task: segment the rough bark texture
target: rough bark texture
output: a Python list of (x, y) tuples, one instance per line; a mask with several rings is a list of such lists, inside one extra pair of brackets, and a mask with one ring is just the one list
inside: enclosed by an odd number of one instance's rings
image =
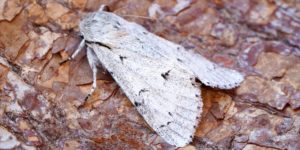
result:
[(151, 32), (182, 45), (186, 48), (197, 51), (206, 57), (224, 66), (236, 69), (244, 73), (247, 77), (240, 87), (227, 91), (202, 87), (204, 103), (204, 113), (193, 142), (183, 149), (189, 150), (196, 149), (287, 149), (296, 150), (300, 149), (300, 118), (299, 114), (300, 98), (300, 1), (294, 0), (174, 0), (121, 0), (0, 0), (0, 7), (0, 145), (0, 149), (142, 149), (171, 149), (175, 148), (166, 143), (151, 130), (126, 97), (107, 73), (99, 74), (98, 89), (87, 102), (97, 101), (79, 109), (91, 85), (92, 75), (84, 53), (73, 61), (60, 65), (61, 61), (66, 59), (75, 49), (79, 43), (78, 24), (80, 20), (88, 12), (96, 11), (101, 4), (107, 4), (112, 12), (122, 16), (128, 20), (137, 22), (145, 27)]

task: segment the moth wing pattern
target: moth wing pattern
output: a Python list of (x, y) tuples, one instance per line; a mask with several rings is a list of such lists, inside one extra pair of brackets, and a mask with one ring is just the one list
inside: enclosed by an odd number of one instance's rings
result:
[(193, 52), (182, 50), (178, 50), (177, 52), (181, 59), (182, 59), (182, 63), (194, 73), (202, 83), (208, 86), (212, 87), (216, 87), (222, 89), (230, 89), (238, 86), (244, 79), (243, 75), (240, 73), (234, 70), (219, 66), (219, 65), (210, 61), (204, 57), (199, 54)]
[(238, 86), (244, 80), (244, 76), (240, 73), (234, 70), (223, 67), (217, 64), (210, 61), (201, 55), (190, 50), (186, 50), (183, 46), (176, 44), (165, 39), (155, 35), (151, 33), (148, 33), (145, 38), (150, 43), (160, 43), (159, 46), (160, 53), (166, 57), (179, 62), (185, 66), (185, 67), (190, 69), (198, 78), (201, 82), (208, 86), (212, 87), (216, 87), (222, 89), (230, 89)]
[(202, 101), (199, 86), (196, 85), (194, 73), (184, 66), (163, 54), (160, 43), (152, 43), (148, 41), (151, 36), (140, 36), (150, 34), (145, 29), (138, 25), (127, 21), (111, 13), (105, 12), (99, 12), (90, 15), (82, 21), (80, 26), (88, 47), (93, 51), (103, 66), (107, 69), (129, 99), (136, 107), (136, 108), (150, 126), (167, 142), (178, 147), (182, 147), (191, 142), (202, 113)]
[[(162, 137), (169, 143), (180, 147), (186, 145), (191, 141), (200, 117), (202, 110), (202, 102), (200, 96), (200, 89), (193, 85), (193, 73), (187, 71), (175, 64), (170, 63), (166, 61), (159, 61), (158, 64), (156, 59), (151, 59), (146, 56), (135, 54), (129, 51), (122, 49), (113, 49), (114, 53), (107, 49), (93, 44), (88, 45), (93, 49), (95, 53), (101, 62), (111, 74), (132, 103), (136, 106), (136, 108), (150, 126)], [(142, 60), (143, 63), (136, 64), (136, 59)], [(119, 54), (124, 55), (123, 61), (120, 59)]]
[(122, 89), (131, 102), (132, 102), (148, 124), (167, 142), (178, 147), (185, 146), (191, 141), (202, 113), (202, 102), (200, 90), (195, 81), (196, 76), (199, 80), (206, 85), (225, 89), (229, 89), (235, 87), (241, 83), (243, 79), (243, 75), (231, 69), (224, 68), (193, 52), (187, 51), (181, 46), (164, 39), (149, 32), (140, 25), (127, 21), (120, 17), (112, 13), (101, 11), (100, 12), (89, 14), (80, 24), (80, 30), (88, 47), (92, 50), (104, 67), (110, 72), (112, 76)]
[[(99, 12), (92, 15), (88, 18), (97, 18), (97, 22), (102, 22), (101, 25), (95, 26), (90, 26), (91, 30), (86, 31), (86, 33), (93, 31), (96, 31), (98, 36), (97, 37), (95, 33), (84, 36), (91, 40), (105, 43), (108, 45), (117, 46), (126, 46), (124, 44), (130, 45), (134, 41), (138, 43), (133, 45), (136, 46), (135, 51), (143, 51), (140, 53), (146, 53), (150, 55), (154, 53), (158, 54), (170, 59), (170, 60), (180, 62), (184, 66), (192, 71), (198, 78), (201, 82), (208, 86), (215, 87), (223, 89), (230, 89), (238, 86), (244, 79), (242, 74), (234, 70), (222, 67), (210, 61), (204, 57), (197, 53), (190, 51), (185, 50), (185, 48), (180, 45), (176, 44), (147, 31), (147, 30), (138, 24), (133, 22), (129, 22), (118, 16), (112, 13), (104, 12)], [(130, 39), (120, 45), (117, 44), (120, 42), (118, 41), (125, 37)], [(107, 26), (104, 31), (103, 26)], [(92, 19), (86, 19), (90, 21), (94, 19)], [(126, 36), (126, 34), (130, 34), (130, 36)], [(126, 30), (123, 32), (121, 31)]]

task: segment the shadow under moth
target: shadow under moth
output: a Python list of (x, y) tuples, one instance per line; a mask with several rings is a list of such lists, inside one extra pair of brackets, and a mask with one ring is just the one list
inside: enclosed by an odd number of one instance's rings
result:
[(93, 81), (89, 96), (93, 93), (96, 87), (96, 77), (99, 66), (103, 66), (111, 75), (144, 119), (153, 129), (159, 135), (168, 143), (177, 147), (183, 147), (191, 142), (202, 113), (202, 102), (200, 89), (196, 79), (200, 80), (205, 85), (222, 89), (229, 89), (237, 86), (244, 80), (243, 75), (236, 71), (221, 67), (205, 58), (199, 54), (187, 50), (183, 47), (153, 34), (140, 25), (126, 20), (113, 13), (107, 12), (101, 9), (97, 12), (88, 14), (80, 23), (79, 28), (83, 38), (79, 46), (69, 59), (74, 58), (86, 45), (88, 62), (93, 72)]

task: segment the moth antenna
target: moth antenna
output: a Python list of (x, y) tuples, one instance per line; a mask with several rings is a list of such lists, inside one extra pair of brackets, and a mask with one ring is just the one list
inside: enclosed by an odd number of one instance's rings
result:
[(113, 11), (114, 13), (120, 15), (118, 16), (129, 17), (134, 17), (139, 18), (153, 20), (157, 20), (155, 19), (150, 17), (144, 16), (130, 15), (124, 15), (116, 13), (120, 10), (120, 9), (120, 8)]
[(144, 16), (130, 15), (121, 15), (119, 16), (128, 17), (134, 17), (139, 18), (152, 20), (156, 20), (156, 19), (149, 17)]

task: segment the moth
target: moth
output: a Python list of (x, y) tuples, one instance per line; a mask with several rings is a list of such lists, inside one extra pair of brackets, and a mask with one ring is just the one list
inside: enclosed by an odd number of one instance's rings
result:
[(205, 58), (199, 54), (191, 51), (187, 51), (184, 47), (162, 38), (151, 33), (140, 25), (133, 22), (129, 22), (117, 15), (100, 9), (98, 12), (88, 14), (81, 22), (79, 26), (83, 39), (77, 49), (69, 59), (73, 58), (86, 46), (88, 61), (93, 73), (93, 81), (91, 89), (88, 95), (92, 94), (96, 87), (96, 77), (99, 66), (105, 67), (144, 119), (166, 142), (177, 147), (182, 147), (188, 144), (192, 141), (197, 125), (201, 117), (203, 102), (202, 104), (201, 93), (197, 80), (200, 80), (205, 85), (222, 89), (229, 89), (238, 86), (243, 80), (243, 75), (237, 71), (221, 67)]

